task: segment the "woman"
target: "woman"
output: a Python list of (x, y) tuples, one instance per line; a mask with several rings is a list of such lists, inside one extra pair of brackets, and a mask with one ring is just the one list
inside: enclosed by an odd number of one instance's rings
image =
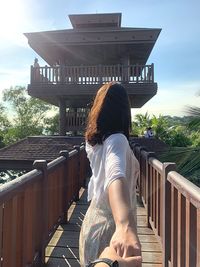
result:
[(131, 125), (131, 115), (128, 97), (126, 91), (120, 84), (114, 83), (110, 83), (102, 86), (97, 93), (88, 118), (88, 122), (85, 136), (86, 142), (86, 150), (92, 171), (92, 175), (88, 187), (88, 201), (92, 200), (84, 219), (81, 230), (79, 244), (79, 249), (81, 266), (84, 266), (98, 257), (105, 247), (111, 245), (120, 257), (125, 257), (141, 255), (141, 246), (137, 235), (136, 222), (136, 182), (139, 172), (139, 166), (138, 162), (133, 154), (128, 142)]

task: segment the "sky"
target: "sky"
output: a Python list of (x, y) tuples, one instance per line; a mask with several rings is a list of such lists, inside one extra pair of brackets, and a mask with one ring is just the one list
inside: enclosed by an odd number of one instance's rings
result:
[(26, 86), (30, 81), (30, 65), (32, 65), (35, 57), (39, 58), (40, 67), (46, 64), (29, 46), (27, 39), (22, 33), (49, 30), (56, 30), (72, 28), (67, 15), (72, 14), (103, 13), (122, 12), (122, 27), (136, 27), (159, 28), (163, 29), (147, 62), (149, 64), (154, 63), (155, 75), (155, 80), (158, 84), (158, 94), (153, 98), (140, 109), (131, 110), (133, 114), (147, 112), (151, 115), (161, 115), (182, 116), (186, 115), (185, 111), (187, 105), (193, 105), (200, 106), (200, 99), (197, 95), (200, 90), (200, 18), (199, 14), (200, 6), (199, 0), (112, 0), (23, 0), (1, 0), (0, 19), (0, 98), (3, 90), (18, 85)]

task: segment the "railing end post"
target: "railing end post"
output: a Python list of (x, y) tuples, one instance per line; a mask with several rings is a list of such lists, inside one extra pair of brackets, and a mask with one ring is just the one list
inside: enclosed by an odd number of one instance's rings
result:
[(175, 171), (176, 169), (176, 163), (170, 162), (164, 162), (163, 165), (163, 176), (165, 180), (166, 181), (168, 173), (171, 171)]
[(33, 168), (35, 168), (35, 169), (43, 171), (47, 169), (47, 161), (45, 160), (35, 160), (33, 163)]
[(69, 151), (67, 150), (64, 150), (60, 151), (59, 155), (65, 157), (67, 159), (69, 156)]
[(78, 151), (79, 154), (80, 150), (80, 146), (79, 145), (75, 145), (72, 147)]

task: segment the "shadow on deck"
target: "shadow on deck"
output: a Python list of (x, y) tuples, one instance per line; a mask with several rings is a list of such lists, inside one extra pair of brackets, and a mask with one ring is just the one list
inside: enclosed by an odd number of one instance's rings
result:
[[(79, 234), (81, 226), (83, 219), (88, 207), (88, 204), (86, 198), (87, 194), (86, 190), (81, 189), (80, 194), (80, 199), (77, 203), (73, 203), (70, 208), (68, 212), (68, 218), (69, 222), (66, 224), (61, 224), (57, 229), (54, 235), (48, 245), (46, 249), (46, 255), (45, 259), (48, 267), (68, 267), (66, 266), (76, 267), (80, 266), (79, 263)], [(141, 242), (142, 246), (143, 267), (162, 267), (162, 256), (161, 247), (156, 238), (152, 230), (147, 227), (147, 220), (146, 211), (144, 207), (138, 202), (137, 214), (138, 230), (139, 238)]]

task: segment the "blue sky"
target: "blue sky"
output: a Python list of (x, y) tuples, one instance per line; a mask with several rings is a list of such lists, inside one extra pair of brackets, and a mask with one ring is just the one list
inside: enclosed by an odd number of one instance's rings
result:
[[(136, 0), (64, 0), (1, 0), (0, 29), (0, 96), (3, 89), (18, 85), (28, 85), (30, 78), (30, 66), (33, 62), (35, 56), (39, 57), (29, 46), (27, 40), (23, 34), (25, 32), (30, 32), (48, 30), (54, 30), (72, 28), (67, 15), (72, 14), (97, 13), (103, 13), (122, 12), (122, 26), (158, 28), (162, 28), (162, 31), (150, 57), (148, 63), (155, 63), (155, 79), (158, 84), (158, 94), (140, 109), (133, 110), (133, 113), (148, 113), (157, 115), (161, 114), (166, 115), (184, 115), (185, 105), (192, 105), (200, 106), (200, 98), (196, 95), (200, 88), (200, 15), (199, 17), (200, 4), (199, 0)], [(41, 66), (46, 63), (39, 58)]]

